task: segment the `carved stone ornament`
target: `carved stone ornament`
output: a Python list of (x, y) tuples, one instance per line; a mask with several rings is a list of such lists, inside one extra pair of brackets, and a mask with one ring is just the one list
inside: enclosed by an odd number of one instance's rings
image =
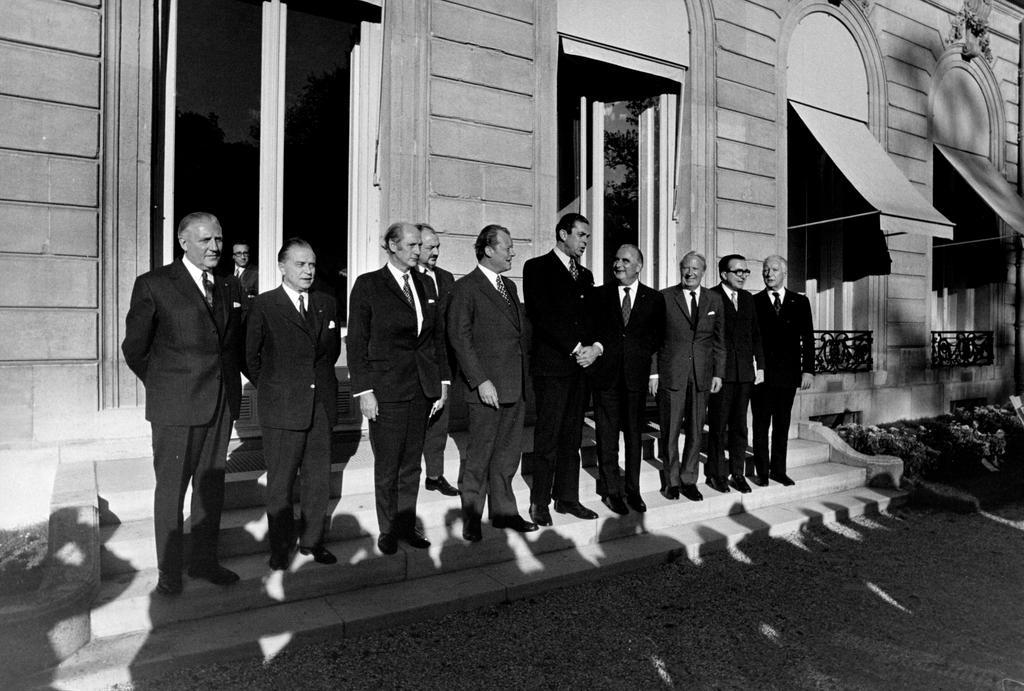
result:
[(982, 55), (990, 64), (993, 60), (988, 31), (988, 21), (992, 8), (991, 0), (964, 0), (963, 6), (951, 20), (951, 29), (946, 45), (960, 45), (962, 58), (967, 61)]

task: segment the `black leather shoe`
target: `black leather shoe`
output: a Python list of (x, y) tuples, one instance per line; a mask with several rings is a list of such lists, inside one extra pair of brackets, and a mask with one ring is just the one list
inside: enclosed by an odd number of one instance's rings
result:
[(268, 563), (270, 569), (282, 571), (287, 569), (290, 561), (287, 553), (277, 554), (272, 553)]
[(795, 484), (795, 481), (790, 478), (789, 476), (784, 473), (769, 473), (769, 479), (773, 480), (785, 486), (791, 486)]
[(667, 499), (674, 500), (678, 500), (679, 496), (680, 496), (679, 487), (675, 486), (669, 486), (663, 490), (663, 494)]
[(158, 582), (154, 589), (154, 593), (164, 596), (175, 596), (181, 593), (183, 588), (182, 581), (180, 574), (173, 574), (161, 572), (159, 575)]
[(392, 555), (396, 553), (398, 546), (396, 537), (389, 533), (384, 533), (379, 536), (377, 542), (378, 548), (384, 555)]
[(429, 547), (431, 543), (426, 539), (422, 532), (419, 529), (413, 528), (399, 535), (399, 538), (412, 547), (418, 549), (424, 549)]
[(491, 520), (492, 526), (497, 529), (511, 529), (521, 533), (538, 531), (538, 527), (535, 523), (527, 521), (518, 515), (505, 517), (496, 517)]
[(461, 491), (449, 484), (442, 474), (436, 479), (426, 478), (425, 483), (425, 489), (429, 491), (437, 491), (446, 496), (459, 496)]
[(642, 499), (639, 494), (628, 494), (626, 497), (626, 503), (628, 507), (637, 512), (642, 513), (646, 512), (647, 508), (646, 504)]
[(717, 476), (711, 476), (705, 479), (707, 486), (721, 493), (727, 493), (731, 491), (726, 480)]
[(529, 514), (532, 522), (539, 526), (552, 526), (552, 520), (548, 506), (531, 505), (529, 509)]
[(762, 487), (768, 486), (769, 482), (767, 477), (758, 475), (751, 478), (755, 485)]
[(735, 489), (741, 493), (750, 493), (751, 489), (749, 485), (746, 481), (743, 476), (733, 475), (731, 479), (731, 484)]
[(206, 580), (216, 585), (226, 586), (234, 583), (239, 580), (238, 574), (218, 564), (208, 564), (210, 565), (194, 566), (189, 568), (188, 575), (193, 578)]
[(621, 496), (614, 495), (616, 496), (606, 496), (602, 497), (602, 503), (610, 510), (614, 513), (620, 515), (626, 515), (629, 511)]
[(482, 538), (481, 528), (479, 523), (472, 524), (466, 523), (463, 527), (462, 535), (465, 540), (472, 543), (479, 542)]
[(683, 484), (680, 490), (681, 495), (692, 501), (703, 501), (703, 496), (694, 484)]
[(337, 558), (327, 549), (323, 545), (319, 545), (311, 548), (303, 547), (299, 547), (299, 552), (304, 555), (312, 555), (317, 563), (328, 565), (337, 563)]
[(598, 515), (578, 502), (573, 503), (556, 500), (554, 503), (554, 510), (559, 513), (572, 515), (578, 518), (586, 520), (596, 519)]

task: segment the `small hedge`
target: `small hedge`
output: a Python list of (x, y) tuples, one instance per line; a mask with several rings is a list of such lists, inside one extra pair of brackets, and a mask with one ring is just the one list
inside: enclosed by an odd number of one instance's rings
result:
[(857, 424), (843, 424), (835, 430), (852, 447), (862, 453), (873, 455), (886, 454), (898, 456), (904, 461), (904, 474), (910, 478), (929, 479), (946, 479), (974, 474), (989, 466), (999, 468), (1021, 463), (1024, 450), (1024, 427), (1010, 406), (989, 405), (959, 410), (950, 415), (865, 426)]

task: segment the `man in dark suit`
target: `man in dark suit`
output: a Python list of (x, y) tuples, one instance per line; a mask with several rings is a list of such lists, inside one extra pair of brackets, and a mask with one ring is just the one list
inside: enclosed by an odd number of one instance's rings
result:
[(537, 525), (551, 525), (549, 502), (554, 498), (556, 512), (570, 514), (583, 519), (595, 519), (598, 515), (579, 502), (580, 447), (582, 438), (583, 413), (587, 395), (585, 376), (582, 368), (591, 365), (601, 349), (586, 344), (585, 294), (593, 285), (593, 274), (579, 263), (590, 239), (589, 221), (580, 214), (571, 213), (563, 216), (556, 226), (556, 245), (552, 251), (527, 261), (524, 266), (524, 285), (525, 307), (532, 326), (531, 372), (536, 402), (537, 419), (534, 431), (533, 469), (530, 516)]
[[(723, 305), (719, 295), (701, 287), (701, 281), (706, 269), (706, 258), (694, 250), (684, 255), (680, 263), (681, 284), (663, 290), (666, 306), (665, 336), (657, 357), (657, 374), (651, 377), (650, 392), (658, 397), (661, 434), (662, 481), (666, 498), (677, 500), (680, 494), (693, 501), (700, 501), (704, 498), (696, 486), (702, 434), (709, 395), (720, 391), (725, 364)], [(679, 454), (679, 435), (685, 433), (682, 461)]]
[(223, 233), (217, 218), (207, 213), (192, 213), (182, 218), (176, 234), (185, 256), (136, 278), (121, 347), (127, 364), (146, 388), (146, 418), (151, 422), (156, 484), (154, 504), (154, 518), (159, 574), (156, 593), (174, 596), (182, 591), (183, 531), (182, 503), (190, 480), (193, 488), (191, 507), (191, 557), (188, 574), (223, 586), (238, 581), (238, 575), (218, 564), (217, 547), (223, 498), (226, 452), (233, 419), (238, 419), (241, 397), (240, 372), (243, 360), (242, 294), (236, 278), (213, 275), (222, 251)]
[(511, 483), (520, 463), (525, 410), (526, 326), (515, 283), (499, 275), (510, 269), (514, 255), (512, 240), (507, 228), (489, 224), (480, 233), (474, 245), (479, 267), (456, 282), (448, 315), (448, 332), (466, 388), (466, 399), (469, 410), (470, 438), (467, 456), (463, 458), (459, 476), (463, 510), (463, 537), (472, 543), (482, 539), (480, 523), (486, 500), (492, 524), (497, 529), (509, 528), (521, 532), (537, 531), (537, 525), (519, 516)]
[[(814, 362), (814, 341), (812, 319), (809, 301), (805, 296), (786, 289), (787, 262), (781, 256), (773, 255), (764, 259), (762, 273), (766, 289), (754, 296), (757, 316), (762, 337), (765, 359), (764, 382), (754, 387), (752, 402), (754, 441), (755, 484), (766, 486), (771, 478), (787, 487), (795, 482), (787, 474), (786, 460), (791, 411), (797, 388), (808, 389), (813, 382)], [(771, 428), (771, 448), (769, 456), (769, 428)]]
[(387, 229), (383, 242), (389, 260), (381, 269), (358, 276), (352, 290), (346, 343), (352, 390), (359, 401), (361, 412), (369, 421), (369, 435), (374, 458), (376, 504), (380, 533), (377, 545), (383, 554), (395, 554), (399, 538), (414, 548), (427, 548), (430, 544), (416, 525), (416, 505), (421, 469), (421, 460), (427, 420), (442, 408), (447, 396), (449, 375), (441, 329), (437, 325), (437, 304), (428, 302), (423, 277), (415, 270), (421, 249), (420, 231), (411, 223), (397, 222)]
[(312, 291), (316, 258), (310, 244), (297, 237), (284, 242), (278, 256), (282, 285), (255, 298), (247, 320), (246, 357), (250, 380), (258, 388), (259, 416), (267, 465), (267, 506), (271, 569), (286, 570), (294, 540), (292, 490), (298, 472), (300, 476), (300, 504), (303, 525), (299, 541), (299, 551), (326, 565), (338, 561), (323, 545), (330, 484), (331, 432), (336, 416), (337, 382), (334, 368), (340, 352), (339, 331), (335, 322), (336, 306), (333, 296)]
[[(734, 254), (721, 257), (718, 267), (722, 283), (710, 290), (720, 296), (723, 306), (726, 363), (721, 391), (710, 396), (708, 450), (705, 468), (706, 485), (720, 492), (728, 492), (731, 485), (743, 494), (752, 491), (743, 476), (747, 444), (747, 413), (752, 387), (763, 380), (764, 357), (753, 296), (742, 288), (750, 272), (744, 256)], [(729, 452), (729, 463), (725, 459), (726, 448)]]
[[(421, 223), (416, 225), (421, 234), (422, 245), (418, 263), (418, 269), (424, 278), (428, 302), (434, 301), (438, 312), (438, 326), (444, 328), (452, 290), (455, 280), (451, 272), (437, 266), (440, 243), (440, 239), (435, 231), (429, 224)], [(426, 475), (424, 486), (428, 491), (436, 491), (447, 496), (457, 496), (460, 492), (448, 482), (443, 475), (444, 467), (444, 453), (448, 437), (450, 405), (445, 405), (439, 412), (428, 420), (423, 452)], [(445, 353), (453, 378), (455, 375), (455, 357), (445, 338), (446, 348)]]
[[(647, 511), (640, 492), (641, 438), (652, 356), (662, 343), (666, 305), (661, 293), (640, 283), (638, 277), (643, 265), (643, 254), (634, 244), (624, 244), (617, 251), (613, 265), (614, 279), (591, 292), (590, 319), (594, 341), (602, 345), (603, 353), (587, 370), (594, 393), (594, 399), (599, 470), (598, 490), (604, 504), (616, 514), (626, 515), (629, 507), (638, 512)], [(625, 455), (625, 477), (624, 482), (618, 462), (618, 442), (620, 429), (624, 435)]]
[(233, 244), (232, 257), (235, 265), (233, 273), (239, 281), (244, 295), (251, 299), (258, 294), (258, 269), (256, 265), (250, 262), (250, 249), (248, 244), (242, 243)]

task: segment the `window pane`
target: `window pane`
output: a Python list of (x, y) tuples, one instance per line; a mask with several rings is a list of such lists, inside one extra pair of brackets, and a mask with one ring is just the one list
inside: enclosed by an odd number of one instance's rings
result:
[(344, 310), (347, 263), (347, 212), (349, 149), (349, 58), (352, 45), (357, 41), (358, 24), (337, 19), (333, 3), (304, 3), (302, 11), (289, 7), (287, 25), (283, 236), (301, 236), (311, 243), (317, 256), (317, 288), (337, 295), (340, 310)]
[[(235, 0), (179, 0), (177, 42), (174, 210), (175, 222), (188, 213), (201, 210), (215, 214), (221, 221), (228, 248), (232, 242), (247, 241), (254, 258), (258, 251), (258, 203), (259, 169), (258, 131), (260, 98), (261, 8), (258, 3)], [(231, 270), (230, 250), (223, 253), (221, 269)], [(175, 242), (176, 257), (181, 254)]]
[(605, 191), (604, 235), (605, 239), (603, 266), (610, 266), (620, 245), (624, 243), (638, 244), (639, 212), (639, 127), (638, 118), (648, 104), (645, 100), (607, 102), (604, 107), (604, 169)]

